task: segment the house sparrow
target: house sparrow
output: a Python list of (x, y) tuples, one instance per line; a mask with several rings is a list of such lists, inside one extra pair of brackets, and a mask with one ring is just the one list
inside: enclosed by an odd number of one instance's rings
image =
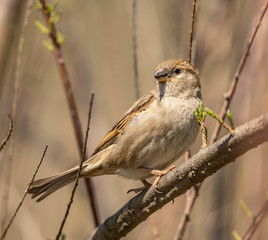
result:
[[(195, 109), (200, 106), (201, 100), (201, 90), (200, 81), (198, 77), (198, 70), (185, 60), (177, 59), (170, 59), (162, 63), (157, 66), (154, 74), (155, 82), (153, 90), (148, 93), (135, 102), (133, 106), (128, 110), (106, 135), (99, 144), (90, 158), (84, 162), (80, 177), (90, 177), (107, 174), (116, 174), (126, 178), (141, 180), (146, 184), (146, 179), (154, 175), (158, 176), (153, 185), (156, 189), (160, 177), (165, 174), (173, 168), (165, 169), (185, 152), (195, 140), (198, 133), (199, 126), (194, 113)], [(33, 182), (28, 192), (34, 197), (40, 196), (37, 201), (40, 201), (58, 189), (74, 181), (78, 172), (79, 166), (73, 168), (59, 174), (42, 179)]]

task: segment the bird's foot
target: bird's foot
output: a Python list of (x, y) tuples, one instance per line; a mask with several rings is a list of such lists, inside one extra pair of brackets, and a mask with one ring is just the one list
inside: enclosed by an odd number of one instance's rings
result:
[(152, 188), (158, 193), (163, 193), (157, 189), (160, 178), (165, 175), (176, 167), (173, 164), (173, 166), (172, 166), (165, 170), (157, 170), (144, 167), (140, 167), (140, 169), (142, 169), (151, 173), (151, 174), (156, 176), (156, 178), (152, 185)]
[(144, 185), (143, 187), (131, 189), (127, 191), (127, 194), (131, 192), (138, 193), (144, 190), (146, 187), (151, 186), (151, 184), (145, 180), (141, 180)]

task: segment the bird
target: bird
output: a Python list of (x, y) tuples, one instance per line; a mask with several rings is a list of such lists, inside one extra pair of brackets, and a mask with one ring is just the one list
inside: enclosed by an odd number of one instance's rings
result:
[[(148, 184), (147, 179), (155, 175), (156, 179), (152, 185), (156, 190), (159, 179), (173, 169), (174, 166), (168, 167), (176, 160), (194, 143), (198, 133), (199, 125), (194, 112), (200, 105), (202, 101), (201, 92), (201, 86), (198, 74), (198, 70), (186, 60), (174, 58), (164, 61), (157, 66), (154, 73), (154, 88), (135, 102), (129, 110), (124, 113), (120, 119), (102, 139), (89, 159), (83, 162), (80, 178), (114, 174), (130, 179), (141, 180), (145, 185)], [(36, 201), (41, 201), (52, 193), (66, 185), (74, 181), (79, 170), (79, 165), (61, 173), (41, 179), (33, 181), (28, 191), (32, 198), (40, 197)]]

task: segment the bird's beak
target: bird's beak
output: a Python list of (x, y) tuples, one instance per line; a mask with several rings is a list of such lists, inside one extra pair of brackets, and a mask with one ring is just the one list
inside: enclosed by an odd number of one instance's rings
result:
[(159, 82), (166, 82), (170, 81), (170, 78), (168, 77), (168, 73), (162, 69), (161, 69), (157, 71), (156, 71), (154, 76), (158, 81)]

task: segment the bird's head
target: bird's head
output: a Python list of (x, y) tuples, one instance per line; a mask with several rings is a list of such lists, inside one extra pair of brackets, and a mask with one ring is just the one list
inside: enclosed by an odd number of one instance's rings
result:
[(160, 96), (168, 95), (172, 95), (176, 96), (185, 94), (186, 95), (194, 95), (199, 94), (201, 98), (200, 87), (200, 81), (198, 77), (198, 70), (188, 62), (184, 60), (180, 59), (170, 59), (163, 62), (157, 66), (154, 75), (156, 86), (159, 91)]

